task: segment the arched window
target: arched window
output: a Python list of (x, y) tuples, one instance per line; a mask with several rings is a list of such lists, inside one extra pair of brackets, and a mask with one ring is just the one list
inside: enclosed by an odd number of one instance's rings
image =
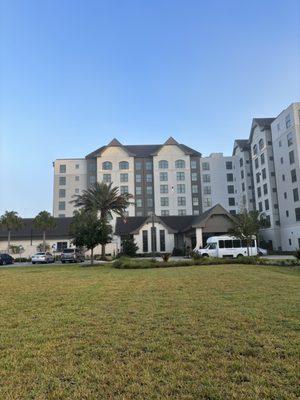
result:
[(164, 160), (160, 160), (159, 163), (159, 168), (162, 169), (167, 169), (168, 167), (168, 161)]
[(119, 169), (121, 170), (125, 170), (129, 169), (129, 163), (126, 161), (123, 161), (119, 162)]
[(176, 160), (175, 163), (175, 168), (185, 168), (185, 161), (183, 160)]
[(260, 139), (259, 142), (259, 149), (262, 149), (264, 147), (264, 143), (263, 139)]
[(258, 151), (256, 143), (253, 147), (253, 154), (256, 155)]
[(102, 169), (105, 170), (111, 170), (112, 168), (112, 163), (108, 161), (106, 161), (102, 163)]

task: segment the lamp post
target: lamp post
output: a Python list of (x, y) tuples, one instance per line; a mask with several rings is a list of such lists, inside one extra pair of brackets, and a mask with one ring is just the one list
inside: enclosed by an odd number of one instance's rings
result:
[(156, 257), (155, 256), (155, 251), (154, 247), (155, 243), (155, 236), (154, 238), (155, 232), (155, 223), (154, 225), (155, 219), (155, 214), (156, 213), (152, 212), (151, 217), (151, 224), (152, 222), (151, 229), (151, 242), (152, 258)]

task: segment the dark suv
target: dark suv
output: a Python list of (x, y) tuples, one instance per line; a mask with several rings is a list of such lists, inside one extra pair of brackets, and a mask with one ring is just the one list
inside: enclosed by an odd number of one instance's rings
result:
[(14, 261), (13, 257), (8, 254), (0, 254), (0, 265), (13, 264), (14, 262)]
[(61, 255), (61, 261), (62, 263), (69, 262), (75, 262), (73, 263), (79, 262), (83, 262), (85, 259), (83, 252), (78, 249), (64, 249)]

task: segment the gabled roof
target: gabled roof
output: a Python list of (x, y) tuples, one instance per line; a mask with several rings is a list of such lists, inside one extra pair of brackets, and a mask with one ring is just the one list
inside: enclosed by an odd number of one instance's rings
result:
[(170, 137), (164, 144), (139, 145), (122, 145), (117, 139), (113, 139), (108, 145), (101, 147), (94, 151), (90, 153), (86, 156), (87, 159), (96, 157), (102, 154), (103, 151), (109, 147), (120, 147), (126, 151), (130, 156), (145, 158), (146, 157), (151, 157), (157, 154), (160, 148), (165, 145), (176, 145), (181, 148), (184, 153), (192, 156), (201, 157), (201, 153), (183, 144), (179, 144), (174, 138)]
[[(30, 240), (32, 237), (32, 240), (42, 240), (43, 235), (42, 230), (35, 228), (34, 223), (34, 218), (22, 218), (23, 226), (18, 230), (11, 230), (11, 239), (22, 240)], [(54, 229), (50, 230), (46, 233), (46, 239), (66, 238), (70, 237), (69, 230), (72, 218), (55, 218), (56, 226)], [(7, 230), (2, 228), (0, 231), (0, 240), (7, 240), (7, 236), (8, 234)]]
[(243, 151), (248, 150), (250, 150), (250, 143), (248, 139), (236, 139), (234, 143), (233, 151), (233, 155), (235, 155), (237, 148), (239, 148)]
[(257, 126), (259, 127), (261, 131), (270, 130), (271, 130), (271, 123), (276, 119), (274, 118), (253, 118), (251, 128), (249, 140), (249, 142), (251, 142), (253, 137), (254, 130)]
[[(185, 232), (193, 228), (201, 227), (205, 227), (206, 222), (211, 216), (216, 215), (223, 215), (227, 216), (230, 220), (234, 221), (234, 216), (232, 215), (224, 208), (219, 204), (218, 204), (213, 207), (202, 214), (198, 216), (193, 215), (181, 216), (155, 216), (155, 221), (163, 224), (167, 228), (169, 232), (174, 233)], [(151, 217), (143, 216), (145, 217), (127, 217), (126, 220), (119, 217), (117, 218), (116, 222), (115, 235), (124, 235), (134, 234), (138, 233), (141, 228), (147, 223), (151, 223)]]

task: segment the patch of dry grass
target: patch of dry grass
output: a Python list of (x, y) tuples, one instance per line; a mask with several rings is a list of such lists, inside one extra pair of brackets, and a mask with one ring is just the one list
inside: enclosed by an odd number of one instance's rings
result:
[(297, 385), (299, 377), (299, 271), (280, 267), (234, 266), (209, 266), (144, 270), (117, 270), (110, 267), (49, 266), (0, 269), (0, 398), (5, 400), (18, 399), (73, 399), (111, 399), (115, 400), (162, 399), (198, 400), (255, 399), (293, 400), (298, 398)]

